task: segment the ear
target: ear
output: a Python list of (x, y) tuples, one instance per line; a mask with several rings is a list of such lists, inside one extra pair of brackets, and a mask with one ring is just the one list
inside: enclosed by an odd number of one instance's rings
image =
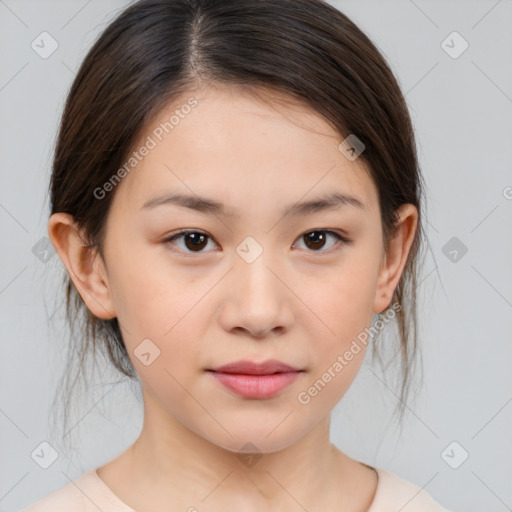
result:
[(379, 273), (378, 280), (373, 307), (373, 312), (377, 314), (383, 311), (390, 305), (393, 294), (398, 284), (407, 260), (414, 238), (417, 229), (418, 217), (418, 212), (416, 207), (411, 204), (403, 204), (396, 210), (399, 217), (396, 226), (396, 230), (390, 242), (388, 251), (384, 255), (383, 262)]
[(107, 276), (106, 268), (103, 260), (95, 248), (88, 248), (85, 241), (69, 213), (59, 213), (51, 215), (48, 225), (48, 232), (50, 240), (67, 270), (76, 288), (90, 311), (96, 316), (103, 319), (110, 319), (116, 316), (113, 304)]

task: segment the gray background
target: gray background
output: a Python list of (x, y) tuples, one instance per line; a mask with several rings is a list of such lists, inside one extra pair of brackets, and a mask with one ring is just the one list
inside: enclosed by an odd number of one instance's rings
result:
[[(405, 92), (417, 134), (419, 154), (427, 186), (426, 226), (431, 250), (427, 255), (420, 290), (420, 306), (424, 383), (415, 403), (407, 408), (402, 436), (390, 418), (399, 393), (367, 357), (356, 380), (332, 414), (332, 441), (353, 458), (392, 471), (424, 488), (437, 500), (452, 511), (512, 511), (512, 377), (511, 366), (512, 288), (512, 2), (508, 0), (457, 1), (409, 0), (385, 1), (332, 1), (369, 35), (388, 60)], [(0, 511), (17, 510), (116, 456), (134, 441), (142, 424), (142, 411), (135, 385), (117, 382), (108, 372), (88, 392), (76, 421), (80, 439), (73, 454), (61, 453), (48, 469), (41, 468), (30, 456), (42, 441), (50, 441), (48, 422), (51, 401), (64, 363), (65, 327), (58, 297), (61, 263), (56, 255), (43, 263), (40, 242), (47, 234), (47, 191), (53, 145), (66, 94), (79, 64), (95, 38), (127, 1), (54, 1), (0, 0), (0, 40), (2, 51), (0, 71), (1, 147), (0, 225), (2, 245), (0, 269), (1, 366), (0, 405)], [(30, 46), (42, 31), (48, 31), (60, 46), (48, 59), (42, 59)], [(457, 30), (470, 46), (455, 59), (442, 48), (442, 41)], [(455, 242), (468, 251), (455, 262), (447, 254)], [(448, 459), (444, 449), (454, 441), (458, 443)], [(470, 457), (456, 469), (461, 457), (464, 449)], [(454, 40), (452, 52), (461, 48), (460, 41)]]

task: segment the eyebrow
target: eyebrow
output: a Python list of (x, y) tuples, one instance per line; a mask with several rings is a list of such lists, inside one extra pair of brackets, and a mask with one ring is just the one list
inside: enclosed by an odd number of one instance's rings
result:
[[(167, 205), (175, 205), (191, 209), (202, 213), (225, 217), (237, 217), (237, 215), (233, 210), (228, 211), (222, 203), (218, 201), (198, 196), (194, 196), (182, 194), (168, 194), (156, 197), (144, 203), (141, 209), (152, 209), (158, 206)], [(366, 209), (364, 203), (359, 199), (351, 195), (339, 193), (330, 193), (309, 201), (293, 203), (285, 207), (281, 212), (282, 217), (287, 215), (296, 216), (306, 215), (320, 211), (330, 210), (344, 206), (349, 206), (364, 210)]]

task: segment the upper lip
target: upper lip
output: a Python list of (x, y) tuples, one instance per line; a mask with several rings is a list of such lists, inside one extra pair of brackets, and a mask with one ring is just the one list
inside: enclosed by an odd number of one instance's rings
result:
[(275, 373), (292, 372), (299, 372), (300, 370), (284, 363), (278, 360), (273, 359), (258, 363), (247, 360), (241, 360), (230, 363), (211, 369), (211, 371), (226, 373), (248, 374), (253, 375), (267, 375)]

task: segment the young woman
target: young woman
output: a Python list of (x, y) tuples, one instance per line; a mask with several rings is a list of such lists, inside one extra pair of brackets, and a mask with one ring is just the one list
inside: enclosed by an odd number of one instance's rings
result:
[(106, 354), (117, 370), (141, 383), (144, 406), (144, 425), (135, 443), (109, 463), (88, 472), (26, 508), (28, 512), (86, 511), (123, 512), (216, 511), (335, 510), (339, 512), (446, 511), (425, 490), (393, 473), (350, 458), (329, 441), (330, 413), (354, 380), (365, 355), (371, 323), (398, 322), (404, 373), (402, 399), (407, 395), (410, 363), (415, 347), (415, 285), (421, 233), (422, 186), (410, 116), (398, 84), (380, 52), (344, 14), (320, 0), (145, 0), (130, 5), (106, 28), (85, 59), (69, 92), (56, 145), (51, 182), (49, 235), (67, 271), (68, 318), (83, 328), (83, 354), (91, 347)]

